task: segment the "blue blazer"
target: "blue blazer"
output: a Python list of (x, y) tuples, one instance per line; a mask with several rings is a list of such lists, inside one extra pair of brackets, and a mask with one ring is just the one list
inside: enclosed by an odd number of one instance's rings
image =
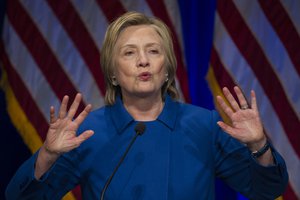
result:
[[(120, 199), (167, 200), (198, 199), (213, 200), (215, 196), (214, 185), (216, 176), (224, 180), (229, 186), (251, 199), (273, 199), (283, 192), (288, 182), (287, 170), (283, 159), (272, 146), (272, 151), (275, 161), (275, 165), (267, 167), (259, 165), (245, 146), (221, 130), (216, 123), (220, 119), (216, 111), (211, 111), (195, 106), (174, 101), (168, 96), (166, 96), (164, 109), (156, 120), (145, 122), (146, 128), (145, 133), (137, 138), (124, 161), (115, 175), (105, 194), (105, 199), (115, 200)], [(98, 199), (107, 179), (111, 174), (131, 140), (135, 134), (134, 128), (137, 123), (124, 108), (121, 100), (119, 97), (113, 106), (106, 106), (92, 112), (79, 128), (78, 133), (88, 129), (94, 130), (95, 134), (76, 149), (61, 156), (46, 174), (39, 180), (34, 179), (34, 164), (37, 157), (37, 152), (21, 166), (7, 187), (6, 196), (8, 200), (19, 199), (60, 199), (69, 191), (77, 185), (81, 184), (82, 197), (87, 200)]]

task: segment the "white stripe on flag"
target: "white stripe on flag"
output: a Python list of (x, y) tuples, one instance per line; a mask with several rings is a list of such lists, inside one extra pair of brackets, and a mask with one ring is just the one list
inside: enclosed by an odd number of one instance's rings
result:
[(153, 16), (153, 15), (152, 11), (148, 5), (148, 3), (144, 0), (139, 0), (135, 1), (129, 0), (121, 0), (121, 2), (126, 10), (131, 11), (136, 11), (141, 12), (148, 16)]
[(58, 20), (46, 2), (47, 1), (38, 1), (34, 4), (29, 0), (25, 0), (21, 2), (29, 15), (30, 15), (50, 47), (53, 53), (58, 60), (62, 68), (70, 79), (74, 85), (83, 95), (85, 103), (91, 103), (95, 109), (96, 108), (104, 104), (103, 98), (97, 85), (93, 77), (74, 44), (70, 39), (64, 28)]
[(300, 6), (300, 1), (298, 0), (282, 0), (284, 1), (280, 1), (280, 2), (287, 12), (290, 17), (291, 20), (295, 26), (296, 29), (298, 33), (299, 36), (300, 34), (300, 14), (299, 10)]
[(73, 0), (71, 1), (70, 1), (74, 6), (77, 12), (86, 26), (89, 33), (92, 37), (94, 42), (98, 48), (99, 52), (100, 52), (102, 46), (105, 33), (108, 26), (108, 22), (103, 12), (95, 0), (84, 1), (80, 0)]
[[(181, 50), (182, 58), (185, 58), (184, 53), (184, 47), (182, 31), (181, 16), (181, 14), (179, 8), (178, 2), (173, 0), (164, 0), (164, 4), (166, 7), (167, 13), (168, 11), (168, 16), (169, 16), (175, 30), (178, 40), (180, 44), (179, 43)], [(182, 60), (185, 62), (185, 59)], [(186, 63), (184, 63), (185, 65), (186, 67)]]
[[(51, 87), (36, 64), (31, 55), (26, 48), (15, 31), (6, 17), (4, 21), (3, 35), (2, 36), (4, 42), (5, 50), (14, 69), (18, 73), (24, 84), (30, 93), (36, 104), (46, 120), (47, 122), (49, 119), (49, 113), (51, 104), (57, 108), (60, 104), (60, 102), (51, 88)], [(15, 48), (19, 48), (16, 50)]]
[(300, 80), (298, 74), (295, 70), (295, 68), (292, 63), (288, 54), (288, 53), (269, 22), (266, 18), (261, 8), (256, 1), (239, 0), (234, 2), (238, 9), (244, 20), (256, 38), (268, 59), (273, 69), (280, 81), (283, 87), (287, 97), (291, 105), (296, 112), (299, 119), (300, 117), (300, 94), (299, 96)]

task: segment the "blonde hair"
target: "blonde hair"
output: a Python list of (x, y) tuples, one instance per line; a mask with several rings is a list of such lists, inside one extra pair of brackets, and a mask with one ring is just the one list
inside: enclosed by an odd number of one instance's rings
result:
[(174, 52), (173, 44), (170, 32), (168, 27), (160, 20), (156, 18), (152, 18), (148, 17), (141, 13), (135, 12), (127, 12), (118, 18), (109, 25), (105, 35), (103, 46), (101, 52), (101, 65), (105, 80), (106, 86), (105, 103), (112, 106), (115, 102), (117, 95), (121, 94), (120, 86), (116, 86), (111, 82), (113, 82), (112, 78), (114, 70), (114, 53), (114, 49), (118, 38), (121, 32), (128, 27), (132, 26), (141, 25), (149, 25), (153, 27), (161, 38), (162, 39), (164, 50), (165, 48), (166, 59), (165, 63), (166, 71), (168, 75), (168, 79), (162, 87), (162, 99), (166, 92), (174, 99), (178, 99), (179, 97), (178, 91), (175, 84), (175, 78), (177, 66), (176, 58)]

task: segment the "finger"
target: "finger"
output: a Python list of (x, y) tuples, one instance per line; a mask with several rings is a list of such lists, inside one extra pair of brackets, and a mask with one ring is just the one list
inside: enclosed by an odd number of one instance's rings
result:
[(256, 95), (254, 91), (255, 90), (251, 90), (251, 108), (257, 111), (258, 110), (257, 107)]
[(53, 106), (51, 106), (50, 109), (50, 123), (54, 123), (56, 120), (55, 114), (55, 110)]
[(59, 118), (61, 118), (61, 119), (65, 117), (66, 116), (66, 112), (69, 99), (69, 98), (66, 94), (63, 98), (60, 108), (59, 113)]
[(89, 138), (94, 134), (94, 131), (90, 130), (86, 130), (88, 131), (85, 131), (78, 136), (76, 138), (76, 146), (78, 146), (83, 142)]
[(223, 89), (223, 93), (226, 98), (234, 110), (237, 111), (240, 109), (239, 105), (236, 101), (231, 93), (227, 87), (224, 87)]
[(227, 116), (231, 119), (231, 116), (234, 114), (232, 109), (228, 106), (221, 96), (217, 96), (217, 101), (221, 108)]
[(78, 108), (82, 98), (82, 95), (79, 93), (77, 93), (73, 102), (69, 110), (68, 114), (68, 118), (72, 119), (77, 111)]
[(85, 108), (77, 117), (74, 121), (75, 123), (79, 125), (79, 123), (80, 125), (83, 121), (87, 116), (90, 112), (92, 108), (91, 104), (88, 104)]
[(234, 129), (232, 127), (221, 121), (218, 121), (217, 123), (221, 128), (221, 129), (230, 135), (233, 136)]
[(239, 87), (235, 86), (234, 89), (237, 96), (240, 104), (242, 106), (240, 107), (248, 106), (248, 104), (244, 95)]

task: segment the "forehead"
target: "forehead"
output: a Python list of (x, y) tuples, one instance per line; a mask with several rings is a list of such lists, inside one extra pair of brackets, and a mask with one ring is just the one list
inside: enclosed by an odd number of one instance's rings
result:
[(135, 26), (130, 26), (124, 29), (120, 34), (117, 40), (117, 45), (135, 44), (141, 44), (150, 42), (151, 43), (156, 43), (161, 44), (162, 42), (160, 35), (159, 35), (154, 27), (150, 25), (137, 25)]

